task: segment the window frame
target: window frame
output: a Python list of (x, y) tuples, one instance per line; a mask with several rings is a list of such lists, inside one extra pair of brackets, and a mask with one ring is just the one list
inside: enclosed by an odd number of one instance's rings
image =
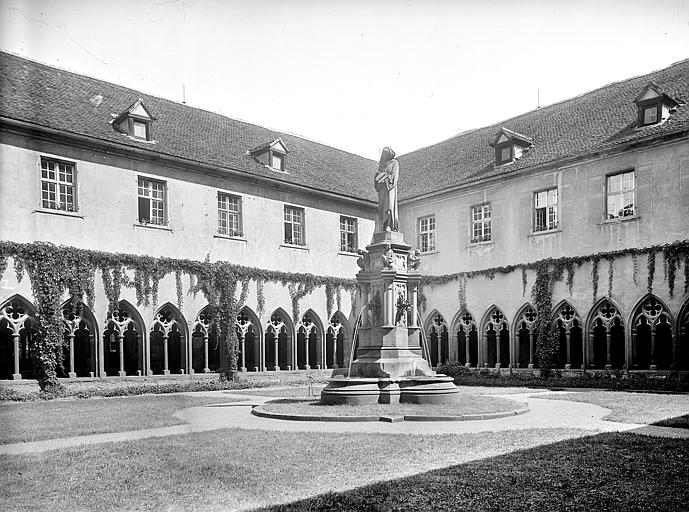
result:
[[(243, 199), (241, 195), (234, 194), (227, 192), (218, 190), (216, 195), (217, 215), (216, 233), (222, 236), (242, 238), (244, 236), (243, 223)], [(237, 200), (237, 210), (235, 211), (221, 209), (221, 197), (224, 198)], [(236, 215), (237, 221), (237, 228), (235, 232), (230, 229), (230, 218)], [(222, 212), (227, 215), (225, 230), (224, 233), (222, 229), (221, 222)]]
[[(273, 170), (280, 172), (285, 172), (286, 166), (286, 159), (287, 155), (283, 152), (270, 149), (268, 153), (268, 167)], [(280, 160), (281, 166), (278, 168), (273, 166), (273, 158), (277, 156)]]
[[(75, 213), (79, 212), (77, 173), (77, 166), (76, 162), (50, 156), (41, 155), (39, 161), (40, 192), (39, 199), (39, 204), (42, 209), (56, 212)], [(71, 167), (72, 182), (60, 180), (60, 165)], [(63, 194), (62, 187), (66, 188), (71, 188), (72, 204), (71, 210), (67, 205), (70, 204), (65, 200), (65, 208), (61, 208), (63, 201), (60, 200)], [(44, 199), (44, 184), (51, 184), (55, 186), (53, 192), (55, 200)], [(43, 162), (52, 162), (56, 165), (53, 171), (55, 177), (51, 179), (50, 177), (44, 178), (44, 171), (51, 172), (48, 168), (43, 167)], [(51, 202), (56, 206), (49, 206)], [(67, 196), (66, 190), (63, 195)]]
[[(423, 253), (431, 253), (437, 251), (437, 223), (435, 213), (417, 218), (417, 235), (418, 249)], [(422, 230), (423, 221), (428, 221), (428, 227), (426, 230)], [(433, 229), (429, 228), (432, 220)]]
[[(472, 205), (469, 209), (470, 221), (470, 231), (469, 236), (470, 244), (477, 244), (489, 242), (492, 242), (492, 207), (491, 202), (487, 201), (476, 205)], [(480, 223), (482, 227), (481, 229), (482, 235), (478, 237), (475, 236), (475, 227)], [(475, 218), (475, 210), (481, 207), (481, 219), (477, 220)], [(488, 207), (488, 217), (485, 216), (485, 207)], [(486, 230), (486, 223), (488, 227)], [(486, 235), (486, 231), (489, 233)]]
[[(555, 186), (538, 190), (533, 193), (532, 202), (532, 233), (537, 234), (551, 232), (559, 230), (560, 225), (559, 218), (559, 187)], [(538, 209), (545, 209), (545, 229), (538, 229)], [(546, 193), (546, 206), (541, 208), (537, 207), (538, 195), (542, 193)], [(550, 196), (549, 192), (554, 190), (556, 193), (556, 201), (551, 205), (549, 200)], [(554, 216), (555, 218), (554, 225), (551, 225), (550, 218), (550, 209), (554, 206), (555, 212)]]
[[(663, 102), (661, 98), (654, 98), (645, 101), (638, 104), (639, 126), (643, 127), (648, 126), (652, 126), (658, 124), (662, 121), (663, 109)], [(645, 122), (645, 115), (647, 110), (652, 108), (656, 108), (656, 120), (652, 122)]]
[[(606, 221), (617, 221), (629, 218), (634, 218), (638, 216), (637, 203), (637, 181), (635, 169), (627, 169), (605, 175), (605, 208), (604, 217)], [(632, 195), (632, 212), (627, 215), (610, 216), (610, 198), (612, 195), (624, 198), (624, 194), (631, 191)], [(623, 175), (631, 175), (633, 179), (633, 185), (631, 189), (626, 191), (624, 189), (623, 181), (620, 182), (620, 190), (611, 194), (610, 189), (610, 179), (619, 176), (623, 180)], [(623, 207), (623, 211), (628, 209)]]
[[(292, 245), (301, 247), (306, 246), (305, 225), (305, 208), (296, 206), (285, 204), (283, 210), (283, 243), (287, 245)], [(296, 223), (293, 218), (288, 220), (286, 217), (288, 210), (301, 213), (301, 223)], [(301, 241), (295, 241), (295, 232), (294, 228), (297, 224), (301, 226)], [(292, 236), (288, 239), (286, 231), (288, 223), (291, 225), (290, 231)]]
[[(151, 120), (129, 115), (128, 118), (128, 135), (135, 140), (150, 141), (152, 140)], [(146, 132), (145, 138), (135, 135), (134, 124), (137, 123), (144, 125)]]
[[(139, 225), (152, 226), (159, 226), (166, 227), (169, 225), (168, 206), (168, 190), (167, 181), (162, 180), (141, 175), (137, 175), (137, 220)], [(162, 185), (162, 192), (163, 196), (162, 200), (156, 198), (155, 200), (162, 203), (162, 222), (155, 222), (151, 219), (154, 217), (153, 212), (153, 195), (145, 196), (140, 195), (141, 183), (142, 180), (152, 183), (157, 183)], [(148, 220), (144, 221), (141, 214), (142, 199), (148, 200)], [(147, 190), (151, 190), (149, 187)]]
[[(340, 229), (339, 231), (340, 235), (340, 250), (339, 252), (351, 254), (356, 254), (358, 247), (358, 219), (355, 217), (351, 217), (343, 215), (340, 215), (340, 219), (339, 223)], [(343, 220), (352, 221), (353, 227), (353, 231), (347, 231), (343, 229)], [(353, 242), (351, 246), (351, 250), (347, 247), (350, 245), (343, 240), (343, 236), (345, 237), (352, 236)]]
[[(495, 160), (497, 165), (501, 165), (513, 162), (515, 153), (514, 148), (514, 144), (511, 140), (506, 142), (503, 142), (495, 146)], [(509, 148), (509, 159), (503, 161), (502, 154), (503, 150)]]

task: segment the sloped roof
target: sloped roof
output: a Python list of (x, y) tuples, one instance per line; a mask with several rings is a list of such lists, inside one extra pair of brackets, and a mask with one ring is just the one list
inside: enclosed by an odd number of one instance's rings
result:
[[(689, 58), (661, 70), (642, 76), (611, 84), (577, 97), (544, 107), (492, 125), (463, 133), (440, 143), (414, 151), (399, 157), (400, 169), (399, 193), (402, 200), (442, 191), (498, 175), (508, 174), (523, 169), (601, 151), (611, 150), (629, 143), (689, 130)], [(659, 85), (665, 93), (680, 103), (669, 119), (660, 125), (638, 128), (637, 105), (633, 102), (651, 81)], [(495, 152), (490, 145), (501, 126), (532, 139), (533, 145), (521, 159), (498, 168), (494, 166)]]
[[(377, 165), (375, 161), (293, 135), (279, 132), (197, 108), (146, 94), (124, 87), (45, 65), (4, 52), (0, 52), (0, 116), (125, 146), (134, 147), (147, 152), (186, 159), (223, 169), (234, 169), (250, 175), (268, 178), (276, 182), (287, 182), (344, 196), (375, 201), (375, 192), (371, 184)], [(110, 122), (140, 98), (156, 120), (153, 125), (155, 144), (130, 138), (114, 130)], [(287, 173), (277, 173), (254, 160), (248, 153), (249, 149), (281, 139), (289, 150)]]

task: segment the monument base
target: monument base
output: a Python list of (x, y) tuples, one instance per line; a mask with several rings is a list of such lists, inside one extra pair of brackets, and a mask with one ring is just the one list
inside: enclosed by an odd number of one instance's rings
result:
[(457, 400), (459, 388), (455, 386), (451, 377), (443, 375), (436, 376), (404, 377), (398, 379), (382, 378), (349, 377), (339, 376), (330, 378), (327, 385), (321, 393), (321, 404), (334, 405), (346, 404), (350, 405), (404, 403), (425, 404), (440, 404), (451, 403)]

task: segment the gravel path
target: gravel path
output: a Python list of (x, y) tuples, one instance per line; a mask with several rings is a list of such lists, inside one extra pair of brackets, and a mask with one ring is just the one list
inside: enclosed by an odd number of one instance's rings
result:
[[(540, 398), (548, 394), (558, 394), (563, 392), (550, 392), (536, 393), (530, 391), (501, 396), (529, 405), (531, 411), (524, 415), (490, 420), (449, 422), (410, 422), (388, 423), (379, 422), (355, 423), (292, 421), (260, 418), (251, 414), (251, 406), (261, 404), (274, 398), (246, 395), (247, 401), (243, 402), (195, 407), (179, 411), (174, 415), (184, 421), (185, 425), (147, 429), (117, 433), (99, 434), (4, 445), (0, 446), (0, 454), (35, 453), (71, 447), (175, 435), (229, 428), (256, 429), (272, 431), (317, 432), (382, 433), (419, 435), (432, 435), (511, 431), (547, 428), (580, 429), (592, 433), (623, 431), (662, 437), (677, 437), (689, 439), (689, 430), (606, 421), (602, 419), (610, 410), (596, 405), (562, 400), (544, 400)], [(209, 397), (223, 397), (228, 394), (224, 390), (200, 393)], [(233, 396), (245, 396), (233, 391)]]

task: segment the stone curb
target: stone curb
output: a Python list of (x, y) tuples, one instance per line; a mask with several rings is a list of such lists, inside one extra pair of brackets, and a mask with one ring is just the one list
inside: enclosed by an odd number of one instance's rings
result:
[(273, 412), (265, 410), (261, 404), (252, 408), (251, 414), (259, 417), (292, 421), (346, 422), (370, 422), (379, 421), (391, 423), (402, 421), (425, 422), (450, 421), (466, 421), (487, 420), (496, 419), (525, 414), (530, 411), (529, 405), (525, 405), (517, 410), (492, 413), (472, 414), (449, 416), (409, 415), (400, 416), (386, 415), (345, 416), (301, 415)]

